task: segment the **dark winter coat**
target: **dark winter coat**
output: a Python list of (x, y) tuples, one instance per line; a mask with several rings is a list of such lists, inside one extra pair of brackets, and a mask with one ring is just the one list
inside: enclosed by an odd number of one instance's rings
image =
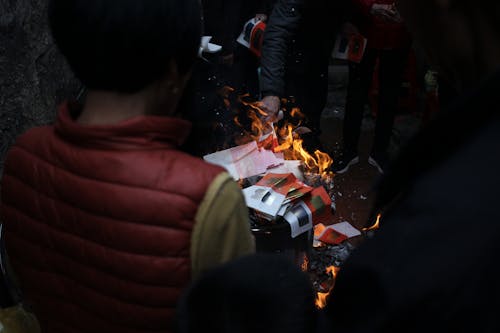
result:
[(378, 207), (385, 208), (380, 227), (373, 239), (367, 240), (349, 259), (339, 273), (329, 310), (330, 318), (335, 324), (336, 332), (499, 332), (498, 311), (500, 304), (500, 287), (498, 283), (498, 260), (500, 253), (500, 212), (498, 205), (500, 182), (500, 112), (498, 92), (500, 88), (500, 73), (472, 93), (466, 96), (428, 128), (408, 147), (380, 187)]
[(262, 53), (262, 73), (261, 90), (264, 96), (270, 95), (283, 96), (285, 92), (285, 73), (290, 70), (299, 73), (318, 73), (323, 71), (328, 65), (336, 34), (341, 24), (347, 19), (350, 7), (349, 1), (345, 0), (334, 1), (330, 0), (279, 0), (275, 5), (265, 32)]

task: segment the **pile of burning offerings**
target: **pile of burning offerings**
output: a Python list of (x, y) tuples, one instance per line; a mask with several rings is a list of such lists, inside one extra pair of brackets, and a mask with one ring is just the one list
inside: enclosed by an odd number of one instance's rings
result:
[(256, 102), (251, 102), (247, 96), (230, 97), (233, 91), (226, 87), (223, 93), (226, 108), (233, 113), (233, 123), (225, 127), (233, 129), (226, 134), (232, 144), (225, 143), (223, 149), (203, 157), (208, 162), (223, 166), (242, 187), (247, 205), (250, 209), (252, 227), (257, 243), (257, 251), (283, 253), (290, 256), (305, 271), (309, 272), (318, 294), (318, 307), (322, 307), (334, 283), (334, 278), (338, 268), (354, 248), (345, 240), (362, 234), (347, 222), (331, 225), (335, 211), (334, 182), (334, 174), (328, 170), (333, 162), (329, 155), (318, 150), (311, 153), (303, 148), (303, 141), (298, 133), (305, 132), (301, 126), (304, 117), (297, 108), (292, 108), (278, 124), (267, 123), (262, 120), (266, 115)]

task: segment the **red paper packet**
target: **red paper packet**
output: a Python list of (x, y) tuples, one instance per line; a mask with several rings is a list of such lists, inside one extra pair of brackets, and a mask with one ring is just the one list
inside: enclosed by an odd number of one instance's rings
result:
[(327, 229), (319, 239), (321, 242), (332, 245), (337, 245), (342, 243), (348, 239), (348, 237), (338, 232), (333, 229)]

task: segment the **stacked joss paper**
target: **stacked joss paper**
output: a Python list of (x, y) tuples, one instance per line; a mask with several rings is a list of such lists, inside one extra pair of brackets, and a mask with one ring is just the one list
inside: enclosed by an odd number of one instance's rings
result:
[(283, 174), (268, 173), (259, 181), (254, 185), (243, 189), (244, 196), (248, 207), (254, 210), (258, 216), (265, 220), (272, 222), (282, 218), (291, 225), (291, 237), (294, 238), (313, 229), (313, 226), (320, 223), (330, 221), (332, 217), (331, 204), (331, 200), (326, 191), (322, 186), (315, 188), (308, 186), (298, 179), (291, 173)]

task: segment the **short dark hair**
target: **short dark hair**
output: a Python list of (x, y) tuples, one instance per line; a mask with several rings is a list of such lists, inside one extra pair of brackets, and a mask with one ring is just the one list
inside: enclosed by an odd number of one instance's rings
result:
[(49, 6), (49, 22), (54, 39), (75, 74), (88, 89), (114, 91), (128, 93), (136, 92), (165, 76), (171, 62), (175, 63), (181, 75), (187, 73), (194, 64), (199, 50), (201, 31), (201, 6), (198, 0), (51, 0)]
[(235, 332), (242, 333), (309, 333), (315, 331), (317, 311), (314, 304), (315, 300), (315, 295), (309, 276), (301, 271), (293, 262), (278, 255), (270, 254), (255, 254), (234, 261), (219, 267), (205, 274), (188, 288), (179, 302), (177, 319), (178, 333), (195, 333), (208, 332), (231, 333)]

